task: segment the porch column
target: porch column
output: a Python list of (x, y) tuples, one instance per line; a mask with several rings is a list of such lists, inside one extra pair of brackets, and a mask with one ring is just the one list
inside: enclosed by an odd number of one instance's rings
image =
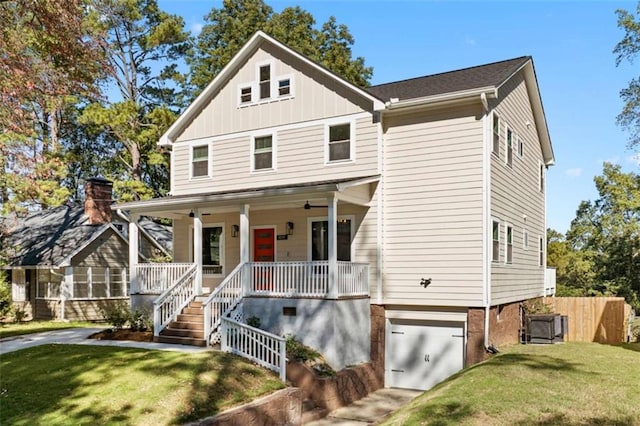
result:
[[(249, 211), (250, 205), (245, 204), (240, 207), (240, 220), (239, 229), (240, 237), (240, 264), (247, 264), (250, 260), (250, 234), (249, 230), (250, 226), (249, 219)], [(250, 269), (246, 269), (244, 274), (242, 275), (243, 279), (242, 286), (244, 295), (248, 294), (250, 290)]]
[(202, 227), (202, 223), (201, 216), (198, 210), (196, 208), (194, 211), (193, 223), (194, 237), (194, 262), (197, 266), (196, 275), (196, 286), (195, 291), (199, 296), (202, 292), (203, 259), (202, 254), (203, 254)]
[(328, 279), (329, 293), (328, 297), (331, 299), (338, 299), (337, 266), (337, 199), (334, 193), (327, 199), (328, 203), (328, 251)]
[(129, 248), (129, 257), (130, 279), (130, 294), (140, 293), (140, 286), (138, 282), (137, 269), (139, 254), (139, 232), (138, 223), (139, 215), (133, 213), (130, 215), (128, 236)]

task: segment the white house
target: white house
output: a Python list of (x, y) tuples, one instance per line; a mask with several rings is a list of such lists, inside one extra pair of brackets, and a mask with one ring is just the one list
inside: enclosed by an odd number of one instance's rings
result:
[[(136, 220), (130, 222), (132, 292), (136, 304), (151, 300), (145, 289), (153, 284), (152, 273), (174, 274), (174, 285), (156, 303), (159, 338), (190, 336), (193, 344), (218, 340), (220, 317), (259, 318), (262, 328), (278, 335), (290, 334), (319, 349), (336, 368), (371, 360), (388, 386), (426, 389), (464, 367), (484, 359), (485, 347), (519, 341), (520, 302), (545, 295), (545, 169), (555, 161), (531, 57), (522, 57), (456, 71), (364, 88), (357, 87), (261, 32), (257, 32), (162, 137), (159, 143), (171, 151), (171, 196), (115, 206), (134, 216), (149, 215), (173, 218), (175, 265), (137, 264)], [(211, 293), (204, 303), (205, 320), (196, 316), (199, 306), (190, 302)], [(186, 325), (192, 321), (205, 322), (202, 327)]]

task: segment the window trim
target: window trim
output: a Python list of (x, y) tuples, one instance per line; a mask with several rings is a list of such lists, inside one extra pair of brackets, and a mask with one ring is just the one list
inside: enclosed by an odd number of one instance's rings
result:
[(544, 261), (545, 256), (544, 241), (543, 237), (539, 234), (539, 260), (538, 258), (539, 267), (544, 267), (545, 262)]
[[(500, 158), (500, 150), (501, 128), (501, 120), (499, 115), (494, 111), (492, 114), (491, 137), (492, 149), (492, 154), (499, 158)], [(497, 136), (496, 134), (496, 128), (495, 130), (496, 123), (496, 119), (498, 128), (497, 130)], [(498, 140), (496, 142), (496, 135)]]
[(523, 229), (523, 250), (528, 251), (529, 249), (529, 233), (527, 229), (525, 229), (527, 228)]
[[(318, 216), (316, 217), (307, 217), (307, 260), (310, 262), (312, 258), (312, 222), (328, 221), (328, 216)], [(355, 215), (340, 215), (337, 217), (337, 221), (344, 220), (351, 220), (351, 230), (350, 228), (351, 237), (350, 252), (351, 262), (355, 262), (355, 244), (354, 244), (356, 235), (355, 234)]]
[(544, 164), (540, 161), (537, 163), (539, 164), (538, 171), (538, 188), (539, 192), (544, 193), (545, 191), (545, 168)]
[[(504, 263), (508, 265), (513, 264), (513, 253), (514, 243), (513, 245), (514, 237), (514, 227), (509, 223), (505, 221), (505, 240), (504, 244), (505, 250), (505, 254)], [(509, 244), (509, 233), (511, 236), (511, 241)], [(511, 248), (511, 256), (509, 256), (509, 248)]]
[[(356, 160), (356, 123), (354, 119), (346, 120), (342, 119), (340, 120), (332, 120), (325, 123), (324, 142), (325, 165), (332, 165), (354, 163)], [(350, 154), (348, 159), (330, 160), (330, 131), (332, 127), (334, 127), (348, 124), (350, 127), (349, 152)]]
[(517, 154), (520, 159), (524, 158), (525, 154), (524, 145), (524, 141), (522, 137), (518, 136), (517, 139)]
[[(491, 239), (492, 243), (491, 248), (492, 251), (491, 256), (491, 263), (500, 263), (500, 252), (501, 230), (501, 225), (500, 227), (501, 221), (496, 218), (492, 218), (492, 224), (491, 231), (492, 229)], [(494, 227), (497, 226), (498, 234), (498, 238), (494, 240)], [(495, 249), (497, 242), (497, 254)]]
[[(211, 176), (211, 150), (210, 143), (194, 143), (189, 145), (189, 151), (190, 159), (189, 163), (190, 171), (190, 180), (196, 180), (210, 178)], [(194, 176), (194, 149), (203, 147), (207, 147), (207, 159), (206, 157), (207, 165), (207, 173), (204, 175)], [(201, 159), (197, 161), (206, 161)]]
[(513, 168), (513, 142), (515, 137), (516, 137), (515, 133), (512, 128), (508, 125), (506, 125), (505, 140), (505, 164), (509, 167)]
[[(209, 228), (214, 228), (218, 227), (222, 229), (220, 236), (220, 263), (223, 271), (219, 274), (206, 274), (204, 271), (204, 266), (213, 266), (211, 265), (202, 265), (203, 267), (203, 276), (210, 277), (217, 277), (215, 278), (225, 277), (225, 272), (226, 268), (225, 261), (226, 244), (225, 231), (225, 222), (218, 222), (214, 223), (202, 223), (202, 230)], [(190, 262), (194, 262), (194, 252), (193, 248), (194, 242), (194, 229), (193, 224), (189, 224), (189, 231), (188, 258)]]
[[(275, 96), (275, 99), (285, 99), (290, 98), (294, 96), (294, 79), (292, 74), (281, 75), (276, 77), (276, 86), (277, 96)], [(289, 80), (289, 94), (280, 95), (280, 82), (285, 80)]]
[[(276, 132), (271, 133), (258, 133), (251, 135), (250, 140), (250, 173), (258, 173), (273, 172), (277, 170), (277, 141)], [(271, 149), (272, 157), (272, 168), (256, 169), (255, 166), (255, 142), (256, 138), (262, 138), (264, 137), (271, 137), (272, 143)]]

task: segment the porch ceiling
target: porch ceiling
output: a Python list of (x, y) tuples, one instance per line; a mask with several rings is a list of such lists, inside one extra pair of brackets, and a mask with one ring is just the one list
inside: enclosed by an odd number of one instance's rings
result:
[(367, 206), (373, 195), (380, 175), (357, 178), (304, 183), (295, 185), (288, 185), (201, 194), (194, 194), (164, 197), (150, 200), (122, 203), (112, 206), (113, 210), (121, 210), (136, 214), (160, 217), (178, 218), (188, 216), (192, 209), (198, 209), (202, 215), (238, 212), (240, 205), (249, 204), (253, 210), (292, 209), (298, 208), (303, 209), (306, 202), (313, 205), (326, 205), (327, 199), (331, 194), (335, 194), (339, 204), (353, 204)]

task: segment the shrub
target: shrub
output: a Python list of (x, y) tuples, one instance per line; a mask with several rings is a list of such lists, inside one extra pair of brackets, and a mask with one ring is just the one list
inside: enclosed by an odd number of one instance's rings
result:
[(252, 327), (256, 328), (260, 328), (261, 322), (259, 318), (255, 316), (251, 316), (246, 320), (246, 324)]
[(12, 306), (11, 283), (7, 279), (4, 272), (0, 271), (0, 320), (4, 320), (6, 318), (11, 314), (12, 310)]
[(106, 322), (113, 326), (113, 328), (117, 330), (121, 329), (129, 322), (131, 315), (129, 307), (127, 303), (108, 304), (104, 306), (100, 307), (100, 311)]
[(290, 335), (285, 336), (286, 340), (286, 352), (289, 359), (302, 362), (311, 361), (321, 356), (318, 352), (296, 340), (294, 335), (288, 334)]
[(535, 299), (531, 299), (526, 301), (522, 303), (523, 308), (526, 314), (547, 314), (552, 313), (552, 309), (550, 305), (545, 304), (541, 298), (537, 298)]
[(136, 331), (145, 331), (153, 329), (153, 320), (147, 309), (137, 309), (131, 313), (128, 320), (131, 330)]

